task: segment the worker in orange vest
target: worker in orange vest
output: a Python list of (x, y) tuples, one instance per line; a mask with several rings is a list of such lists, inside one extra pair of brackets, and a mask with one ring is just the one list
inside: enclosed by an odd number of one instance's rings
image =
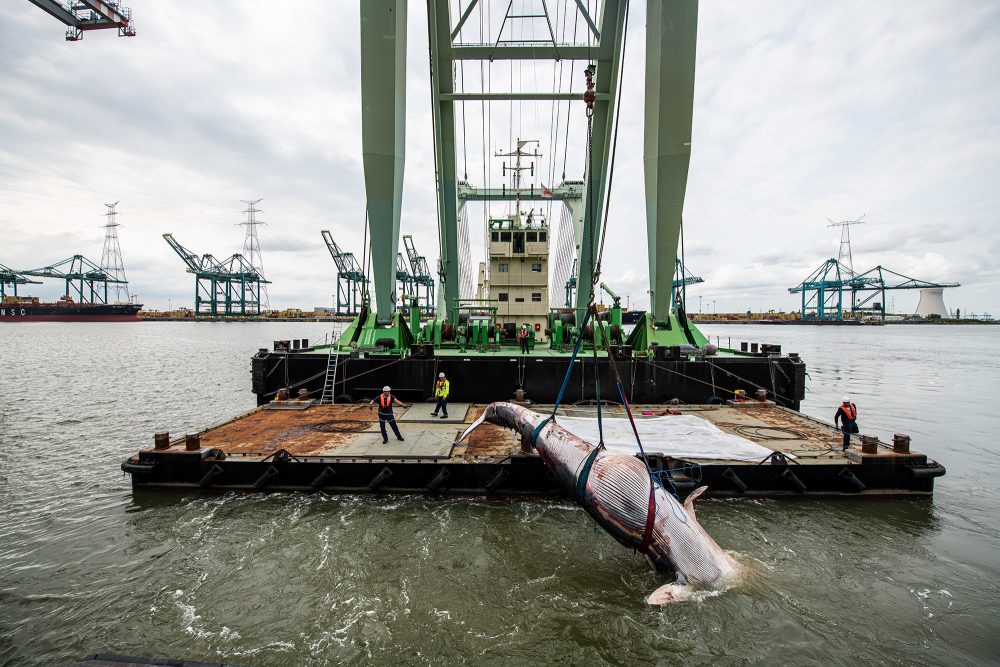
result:
[(530, 332), (529, 332), (526, 324), (522, 324), (522, 326), (518, 333), (517, 337), (520, 344), (520, 350), (522, 354), (527, 354), (529, 351)]
[(835, 425), (839, 423), (843, 436), (843, 450), (846, 451), (850, 445), (850, 436), (859, 432), (857, 424), (857, 409), (848, 396), (843, 396), (841, 405), (839, 406), (835, 415)]
[(404, 408), (410, 407), (392, 395), (389, 386), (384, 386), (381, 394), (369, 402), (370, 407), (375, 406), (377, 401), (379, 422), (383, 444), (388, 443), (388, 437), (385, 423), (389, 423), (396, 437), (400, 441), (404, 441), (395, 420), (392, 408), (393, 404), (397, 404)]

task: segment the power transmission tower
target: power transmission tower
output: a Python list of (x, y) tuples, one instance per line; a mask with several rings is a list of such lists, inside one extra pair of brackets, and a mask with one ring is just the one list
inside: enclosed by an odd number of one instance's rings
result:
[(115, 295), (115, 302), (126, 303), (130, 301), (130, 296), (119, 242), (117, 229), (120, 225), (116, 219), (118, 213), (116, 209), (119, 202), (104, 205), (109, 209), (105, 215), (107, 222), (104, 226), (106, 231), (100, 268), (103, 272), (116, 281), (112, 283)]
[(849, 271), (850, 275), (854, 275), (850, 236), (849, 230), (850, 226), (854, 225), (865, 224), (862, 220), (866, 214), (864, 214), (855, 220), (836, 222), (828, 218), (829, 223), (828, 227), (842, 227), (842, 233), (838, 261)]
[[(246, 235), (242, 254), (259, 275), (263, 276), (263, 264), (257, 229), (259, 225), (267, 224), (262, 221), (257, 220), (256, 215), (263, 211), (255, 207), (262, 199), (256, 200), (240, 200), (249, 207), (242, 212), (247, 215), (247, 219), (239, 224), (246, 227)], [(260, 287), (261, 291), (259, 295), (259, 312), (269, 311), (269, 298), (266, 284), (262, 283)]]

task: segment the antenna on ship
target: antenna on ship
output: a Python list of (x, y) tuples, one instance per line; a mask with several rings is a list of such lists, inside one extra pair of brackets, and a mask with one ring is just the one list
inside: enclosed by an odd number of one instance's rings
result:
[[(257, 226), (267, 224), (256, 218), (257, 213), (263, 212), (255, 206), (263, 199), (255, 200), (241, 200), (248, 208), (242, 212), (247, 215), (247, 219), (239, 224), (246, 227), (246, 233), (243, 251), (243, 256), (247, 259), (251, 266), (259, 275), (263, 276), (263, 268), (262, 257), (257, 230)], [(260, 289), (258, 309), (259, 314), (269, 309), (269, 298), (266, 285), (262, 283)]]
[(866, 214), (864, 214), (855, 220), (843, 221), (837, 222), (828, 218), (829, 223), (828, 227), (842, 227), (842, 233), (838, 261), (841, 265), (847, 268), (852, 277), (855, 273), (853, 267), (853, 263), (849, 228), (853, 225), (866, 224), (862, 220)]
[[(515, 150), (507, 153), (495, 153), (495, 157), (515, 157), (514, 165), (510, 166), (503, 162), (503, 174), (506, 175), (508, 171), (512, 173), (512, 185), (515, 196), (515, 215), (517, 223), (520, 224), (521, 208), (521, 183), (522, 179), (521, 172), (528, 171), (533, 177), (535, 166), (535, 159), (542, 156), (537, 147), (539, 140), (523, 140), (518, 137)], [(525, 146), (532, 143), (536, 145), (533, 152), (523, 150)], [(522, 158), (531, 158), (531, 162), (526, 166), (522, 164)]]
[(115, 291), (115, 301), (119, 303), (130, 303), (130, 296), (119, 242), (117, 228), (121, 225), (117, 221), (117, 212), (116, 208), (119, 202), (110, 204), (105, 204), (108, 210), (104, 215), (107, 219), (107, 223), (103, 226), (106, 231), (100, 269), (106, 274), (119, 282), (112, 283)]

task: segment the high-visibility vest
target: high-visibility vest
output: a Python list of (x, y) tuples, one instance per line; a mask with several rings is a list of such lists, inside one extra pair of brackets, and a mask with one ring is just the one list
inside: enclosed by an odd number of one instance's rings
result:
[(380, 407), (384, 410), (390, 408), (393, 402), (394, 398), (391, 394), (383, 394), (385, 393), (379, 395), (379, 403)]
[(842, 405), (840, 406), (840, 410), (842, 413), (844, 418), (850, 421), (855, 421), (857, 416), (857, 408), (853, 403), (848, 406)]
[(527, 330), (522, 328), (518, 333), (518, 339), (522, 339), (527, 337), (529, 335), (528, 334)]
[(449, 394), (450, 388), (450, 384), (447, 379), (437, 380), (435, 395), (436, 397), (447, 398)]

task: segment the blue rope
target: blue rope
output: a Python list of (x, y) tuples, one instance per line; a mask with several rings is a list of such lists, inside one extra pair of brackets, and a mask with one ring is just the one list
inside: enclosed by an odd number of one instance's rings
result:
[(573, 367), (579, 352), (583, 338), (583, 334), (590, 317), (590, 311), (587, 309), (573, 353), (553, 409), (551, 415), (540, 422), (533, 431), (529, 439), (532, 446), (534, 446), (541, 431), (548, 423), (554, 419), (567, 389)]
[(554, 418), (559, 406), (562, 401), (570, 379), (572, 369), (578, 355), (583, 339), (583, 334), (590, 317), (590, 310), (588, 309), (585, 315), (575, 347), (570, 362), (554, 407), (550, 418)]

